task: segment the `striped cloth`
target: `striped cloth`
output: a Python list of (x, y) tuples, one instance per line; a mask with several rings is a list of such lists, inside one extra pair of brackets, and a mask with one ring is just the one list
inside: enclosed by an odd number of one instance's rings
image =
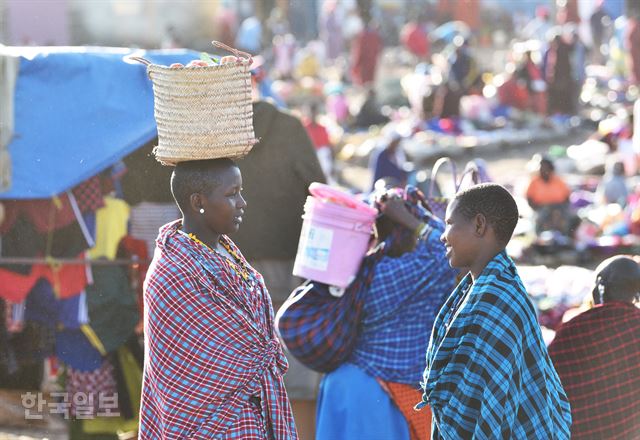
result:
[(445, 249), (439, 238), (445, 228), (441, 221), (433, 218), (428, 221), (428, 228), (414, 250), (396, 258), (385, 256), (375, 267), (373, 279), (365, 297), (361, 322), (361, 328), (354, 351), (348, 361), (356, 365), (372, 376), (387, 381), (402, 383), (418, 387), (425, 364), (424, 354), (428, 345), (431, 329), (436, 316), (446, 297), (454, 287), (456, 271), (450, 267), (445, 256)]
[(640, 375), (638, 371), (640, 364), (640, 310), (630, 303), (610, 302), (586, 311), (561, 326), (549, 348), (549, 352), (571, 403), (573, 422), (571, 429), (572, 439), (605, 439), (609, 440), (640, 439)]
[(129, 233), (132, 237), (145, 241), (147, 245), (147, 251), (149, 256), (153, 255), (156, 240), (160, 227), (176, 219), (181, 217), (180, 212), (175, 203), (159, 203), (143, 202), (131, 207), (129, 221), (130, 226)]
[[(274, 331), (272, 306), (261, 275), (247, 265), (250, 275), (247, 282), (234, 270), (226, 258), (193, 241), (179, 231), (181, 221), (175, 221), (161, 228), (156, 251), (145, 282), (144, 296), (145, 308), (144, 327), (146, 352), (144, 370), (139, 435), (140, 439), (298, 439), (282, 376), (287, 368), (287, 362)], [(224, 235), (223, 239), (239, 254), (239, 249)]]
[(533, 308), (513, 262), (504, 251), (492, 259), (474, 283), (469, 273), (447, 300), (436, 319), (427, 354), (427, 367), (424, 374), (423, 401), (416, 408), (431, 405), (434, 423), (432, 427), (433, 439), (489, 438), (514, 439), (569, 439), (571, 421), (570, 406), (557, 374), (549, 358)]

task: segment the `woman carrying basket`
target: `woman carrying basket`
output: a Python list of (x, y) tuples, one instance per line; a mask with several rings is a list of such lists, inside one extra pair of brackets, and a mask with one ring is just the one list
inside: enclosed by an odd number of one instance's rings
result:
[(297, 435), (282, 377), (287, 368), (287, 362), (273, 329), (274, 312), (262, 276), (249, 266), (239, 250), (227, 235), (238, 231), (246, 204), (241, 194), (242, 180), (238, 167), (229, 159), (180, 162), (172, 174), (171, 191), (184, 217), (162, 227), (156, 243), (156, 251), (145, 282), (145, 341), (146, 351), (140, 419), (140, 439), (198, 439), (202, 438), (239, 439), (296, 439)]
[(255, 143), (251, 120), (250, 57), (241, 60), (241, 53), (232, 49), (237, 58), (230, 64), (197, 66), (174, 69), (150, 64), (147, 72), (154, 83), (155, 113), (158, 123), (159, 145), (155, 151), (156, 158), (166, 164), (176, 164), (171, 179), (171, 191), (183, 217), (163, 226), (156, 241), (156, 250), (144, 284), (144, 315), (145, 353), (139, 439), (253, 439), (286, 440), (298, 438), (283, 379), (288, 364), (275, 333), (273, 307), (262, 276), (250, 266), (228, 235), (239, 230), (246, 205), (243, 197), (241, 172), (233, 160), (246, 154)]

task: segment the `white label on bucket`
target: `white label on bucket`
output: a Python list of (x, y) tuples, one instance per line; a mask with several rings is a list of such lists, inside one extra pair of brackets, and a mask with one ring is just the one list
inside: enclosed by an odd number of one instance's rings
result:
[(302, 236), (302, 242), (300, 247), (301, 253), (298, 257), (301, 258), (301, 264), (306, 267), (321, 271), (326, 271), (329, 263), (329, 254), (331, 247), (333, 236), (333, 230), (314, 226), (303, 227)]

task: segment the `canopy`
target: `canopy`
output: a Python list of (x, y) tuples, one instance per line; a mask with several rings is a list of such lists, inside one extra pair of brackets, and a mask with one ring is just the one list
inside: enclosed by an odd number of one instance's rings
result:
[(12, 184), (9, 190), (0, 194), (0, 199), (22, 199), (49, 198), (70, 188), (105, 169), (139, 147), (151, 141), (156, 135), (156, 125), (153, 115), (153, 99), (152, 84), (143, 65), (125, 58), (132, 55), (141, 56), (156, 64), (170, 65), (175, 62), (185, 63), (200, 57), (199, 53), (186, 50), (160, 51), (147, 51), (111, 48), (1, 48), (0, 55), (19, 56), (19, 74), (15, 85), (14, 106), (14, 135), (9, 145), (12, 170)]

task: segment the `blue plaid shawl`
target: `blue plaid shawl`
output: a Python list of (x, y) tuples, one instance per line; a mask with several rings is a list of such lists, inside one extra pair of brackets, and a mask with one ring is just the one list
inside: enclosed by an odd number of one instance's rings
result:
[(445, 249), (439, 238), (445, 226), (440, 220), (432, 219), (428, 221), (428, 229), (418, 243), (415, 250), (396, 258), (385, 256), (375, 267), (374, 276), (364, 301), (361, 331), (354, 350), (348, 362), (354, 364), (372, 376), (388, 381), (417, 386), (425, 366), (424, 353), (427, 346), (434, 320), (443, 302), (454, 287), (456, 272), (449, 265), (445, 256)]
[(535, 312), (511, 259), (503, 251), (493, 259), (474, 283), (469, 273), (447, 300), (436, 319), (427, 354), (427, 367), (424, 374), (423, 401), (416, 408), (430, 405), (433, 413), (432, 439), (490, 438), (513, 439), (568, 439), (570, 435), (571, 416), (569, 403), (543, 342)]

